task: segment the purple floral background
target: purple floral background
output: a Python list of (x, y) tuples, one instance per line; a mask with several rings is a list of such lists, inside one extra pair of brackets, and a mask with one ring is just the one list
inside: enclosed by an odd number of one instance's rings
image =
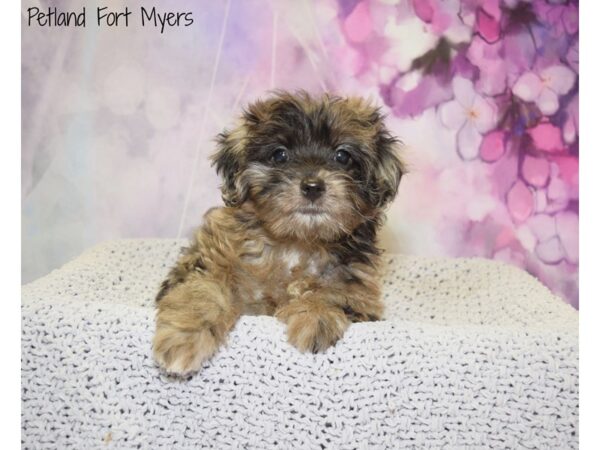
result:
[[(444, 252), (458, 255), (478, 255), (507, 261), (529, 271), (574, 305), (578, 304), (577, 274), (578, 254), (578, 2), (537, 0), (532, 2), (489, 0), (473, 1), (414, 0), (406, 2), (340, 2), (341, 20), (345, 41), (339, 52), (351, 54), (358, 80), (369, 84), (375, 76), (382, 100), (397, 118), (415, 117), (435, 110), (432, 126), (452, 130), (453, 148), (460, 158), (450, 173), (445, 163), (432, 161), (425, 169), (431, 176), (422, 180), (436, 187), (422, 186), (426, 196), (415, 195), (413, 208), (440, 208), (446, 212), (450, 227), (461, 231), (445, 242)], [(446, 224), (438, 221), (437, 231), (443, 234)], [(445, 201), (448, 195), (458, 197), (453, 201)]]
[[(214, 147), (212, 136), (228, 125), (240, 106), (274, 88), (303, 89), (367, 96), (384, 108), (390, 127), (405, 143), (404, 157), (411, 172), (402, 180), (399, 196), (389, 211), (381, 242), (389, 251), (456, 256), (477, 256), (505, 261), (527, 270), (573, 306), (578, 307), (578, 1), (519, 0), (310, 0), (194, 2), (190, 0), (157, 3), (158, 8), (194, 12), (194, 26), (158, 31), (134, 25), (124, 29), (36, 29), (23, 26), (23, 281), (43, 275), (98, 241), (120, 237), (187, 236), (207, 208), (219, 203), (218, 180), (206, 159)], [(52, 2), (65, 9), (80, 7), (83, 2)], [(139, 2), (113, 2), (112, 6), (136, 8)]]

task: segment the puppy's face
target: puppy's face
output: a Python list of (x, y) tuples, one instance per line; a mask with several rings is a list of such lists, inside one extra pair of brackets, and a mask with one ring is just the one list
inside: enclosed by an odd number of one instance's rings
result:
[(396, 154), (398, 143), (387, 130), (377, 109), (360, 99), (349, 99), (327, 96), (315, 99), (304, 93), (296, 95), (280, 93), (269, 99), (251, 104), (243, 115), (237, 128), (230, 132), (223, 132), (218, 139), (219, 149), (213, 157), (217, 170), (223, 177), (222, 194), (227, 206), (239, 206), (246, 202), (252, 202), (259, 218), (270, 233), (279, 239), (292, 238), (311, 241), (332, 241), (350, 233), (363, 222), (376, 219), (385, 205), (395, 196), (402, 172), (402, 166)]

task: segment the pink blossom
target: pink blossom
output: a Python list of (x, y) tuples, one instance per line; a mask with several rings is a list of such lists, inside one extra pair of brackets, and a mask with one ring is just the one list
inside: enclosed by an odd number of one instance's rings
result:
[(496, 20), (500, 20), (501, 16), (500, 0), (480, 0), (479, 2), (482, 9), (488, 14)]
[(566, 258), (568, 262), (575, 264), (578, 262), (578, 215), (569, 211), (562, 211), (553, 216), (543, 214), (539, 214), (530, 218), (527, 223), (528, 227), (532, 232), (537, 242), (535, 246), (535, 252), (542, 261), (547, 264), (555, 264)]
[(548, 162), (545, 158), (537, 158), (526, 155), (523, 161), (521, 169), (523, 177), (530, 185), (537, 187), (541, 187), (545, 185), (548, 179), (550, 172), (550, 166)]
[(371, 33), (372, 29), (372, 23), (369, 11), (369, 7), (367, 1), (363, 1), (358, 4), (355, 7), (352, 11), (346, 18), (343, 24), (343, 29), (349, 41), (355, 43), (359, 43), (365, 41)]
[[(341, 29), (345, 45), (329, 45), (328, 54), (341, 88), (346, 90), (357, 87), (363, 92), (374, 89), (391, 111), (401, 130), (408, 115), (419, 130), (404, 138), (421, 160), (422, 176), (412, 189), (438, 191), (437, 214), (445, 218), (445, 238), (439, 241), (445, 251), (455, 254), (489, 256), (525, 267), (557, 293), (576, 301), (577, 295), (578, 233), (578, 98), (577, 94), (578, 52), (578, 3), (558, 0), (362, 0), (344, 1), (328, 0), (341, 23), (322, 32), (326, 46), (337, 40)], [(439, 58), (440, 37), (450, 44), (449, 66)], [(486, 182), (469, 188), (468, 170)], [(463, 162), (445, 151), (449, 146), (456, 149)], [(352, 83), (341, 75), (351, 73)], [(411, 204), (417, 215), (423, 210)], [(336, 52), (337, 48), (351, 51)]]
[(476, 83), (477, 90), (488, 95), (496, 95), (505, 92), (507, 83), (512, 86), (520, 75), (531, 69), (535, 57), (536, 51), (533, 41), (530, 35), (526, 33), (509, 33), (495, 43), (486, 42), (484, 38), (478, 35), (474, 36), (469, 47), (466, 55), (469, 61), (479, 68), (480, 76)]
[(440, 106), (439, 112), (442, 123), (449, 129), (458, 130), (457, 141), (459, 154), (465, 159), (472, 159), (477, 157), (483, 139), (482, 134), (488, 133), (497, 123), (497, 110), (495, 104), (476, 93), (470, 80), (460, 77), (455, 77), (452, 82), (452, 86), (455, 99)]
[(519, 223), (525, 221), (530, 216), (533, 211), (534, 203), (533, 195), (531, 191), (522, 181), (518, 180), (509, 191), (507, 197), (507, 206), (510, 213), (514, 220)]
[(501, 42), (493, 44), (489, 44), (479, 36), (475, 36), (472, 41), (467, 52), (467, 57), (470, 62), (478, 67), (480, 71), (480, 76), (476, 83), (477, 90), (487, 95), (494, 95), (502, 93), (506, 89), (507, 71), (508, 65), (506, 60), (501, 56), (503, 45)]
[(505, 133), (501, 131), (493, 131), (484, 136), (480, 149), (480, 155), (481, 159), (487, 162), (492, 162), (496, 161), (502, 157), (505, 152), (505, 145), (504, 141), (505, 137)]
[(551, 158), (551, 161), (555, 163), (558, 168), (558, 173), (561, 178), (569, 185), (573, 187), (578, 187), (579, 181), (579, 166), (577, 157), (569, 156), (555, 156)]
[(412, 4), (415, 15), (428, 25), (428, 31), (438, 36), (443, 36), (453, 43), (469, 42), (471, 33), (470, 27), (462, 21), (459, 14), (461, 10), (461, 0), (446, 0), (442, 1), (436, 0), (412, 0)]
[(520, 76), (513, 87), (512, 91), (518, 97), (525, 101), (536, 103), (542, 113), (548, 115), (555, 114), (559, 107), (559, 96), (566, 94), (573, 87), (576, 77), (575, 73), (567, 67), (562, 65), (555, 65), (542, 70), (539, 75), (533, 72), (528, 72)]
[(434, 10), (433, 5), (431, 0), (412, 0), (412, 4), (416, 15), (422, 20), (427, 23), (429, 23), (433, 20), (434, 14)]
[(481, 8), (477, 10), (476, 16), (477, 30), (481, 36), (486, 41), (490, 43), (496, 42), (500, 37), (500, 29), (499, 18), (495, 17)]
[(564, 146), (562, 141), (561, 132), (559, 128), (548, 122), (543, 122), (527, 130), (527, 132), (532, 139), (535, 147), (540, 150), (548, 152), (559, 152), (563, 150)]

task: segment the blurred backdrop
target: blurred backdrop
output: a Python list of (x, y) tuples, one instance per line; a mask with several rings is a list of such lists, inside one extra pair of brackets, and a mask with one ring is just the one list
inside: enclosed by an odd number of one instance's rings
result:
[[(476, 256), (505, 261), (529, 271), (570, 304), (578, 306), (578, 2), (535, 0), (334, 0), (110, 1), (110, 10), (133, 10), (128, 27), (98, 28), (95, 23), (95, 2), (24, 0), (22, 6), (22, 282), (28, 282), (53, 270), (96, 242), (123, 237), (188, 237), (208, 207), (220, 204), (219, 181), (206, 157), (214, 150), (213, 136), (229, 125), (242, 106), (276, 87), (370, 97), (387, 112), (389, 126), (405, 143), (404, 157), (411, 173), (402, 179), (398, 197), (389, 210), (381, 244), (390, 251), (429, 255)], [(85, 4), (89, 15), (86, 28), (27, 26), (27, 7), (79, 10)], [(194, 23), (189, 26), (159, 28), (139, 24), (139, 5), (165, 12), (192, 12)]]

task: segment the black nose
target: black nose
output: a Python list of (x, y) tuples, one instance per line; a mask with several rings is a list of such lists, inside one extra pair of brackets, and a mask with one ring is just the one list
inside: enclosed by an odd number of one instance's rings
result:
[(310, 200), (314, 201), (322, 195), (325, 190), (325, 184), (322, 179), (309, 177), (302, 180), (301, 185), (301, 191), (304, 196)]

